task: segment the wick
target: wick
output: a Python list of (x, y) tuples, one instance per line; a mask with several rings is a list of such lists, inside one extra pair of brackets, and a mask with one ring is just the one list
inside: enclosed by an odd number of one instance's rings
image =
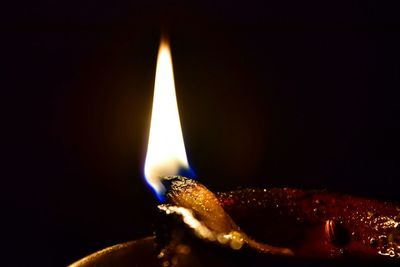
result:
[(240, 228), (223, 208), (215, 195), (203, 185), (197, 181), (180, 176), (168, 176), (162, 178), (162, 182), (167, 189), (166, 194), (168, 205), (160, 205), (159, 208), (168, 214), (173, 213), (180, 215), (184, 223), (196, 232), (198, 237), (207, 236), (205, 239), (217, 242), (222, 245), (228, 245), (233, 249), (240, 249), (245, 243), (249, 247), (259, 252), (273, 254), (289, 256), (294, 255), (293, 251), (288, 248), (273, 246), (256, 241), (251, 238), (244, 232)]

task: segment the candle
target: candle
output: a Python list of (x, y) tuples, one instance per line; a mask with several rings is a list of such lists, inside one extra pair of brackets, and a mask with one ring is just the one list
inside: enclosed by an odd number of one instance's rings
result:
[[(400, 208), (398, 204), (319, 191), (310, 191), (286, 188), (254, 189), (244, 189), (214, 194), (202, 184), (190, 178), (179, 176), (182, 172), (193, 176), (187, 157), (180, 122), (174, 82), (172, 62), (168, 41), (162, 39), (157, 64), (150, 131), (144, 170), (146, 181), (163, 204), (158, 206), (159, 218), (156, 228), (156, 236), (141, 240), (115, 246), (96, 253), (72, 265), (76, 267), (81, 266), (192, 266), (244, 266), (257, 264), (284, 263), (296, 265), (303, 259), (356, 259), (357, 263), (375, 260), (378, 265), (400, 259)], [(152, 247), (157, 244), (157, 251)]]
[[(151, 123), (145, 167), (146, 179), (160, 199), (167, 200), (168, 205), (160, 206), (161, 211), (167, 214), (178, 214), (189, 229), (202, 239), (212, 241), (220, 245), (226, 245), (236, 250), (246, 246), (259, 252), (289, 256), (314, 257), (340, 257), (344, 255), (386, 255), (390, 257), (400, 257), (399, 239), (400, 218), (396, 217), (399, 213), (396, 207), (383, 203), (348, 197), (312, 193), (310, 197), (321, 204), (317, 205), (302, 200), (303, 191), (290, 190), (266, 190), (264, 194), (246, 194), (246, 198), (242, 196), (246, 191), (231, 192), (231, 197), (222, 194), (219, 199), (202, 184), (180, 176), (168, 176), (178, 174), (182, 169), (186, 170), (190, 169), (186, 154), (177, 106), (170, 49), (166, 40), (162, 40), (158, 56)], [(257, 241), (257, 232), (251, 239), (225, 211), (224, 207), (234, 213), (242, 206), (242, 213), (251, 208), (250, 203), (261, 203), (255, 206), (258, 213), (265, 207), (272, 205), (264, 200), (273, 192), (277, 192), (281, 197), (270, 198), (276, 202), (275, 211), (269, 208), (270, 221), (277, 220), (300, 230), (301, 234), (294, 235), (295, 240), (288, 240), (280, 247)], [(179, 254), (178, 249), (168, 246), (167, 250), (160, 249), (168, 265), (170, 261)], [(286, 238), (288, 230), (282, 229), (281, 240)], [(178, 246), (180, 241), (173, 238), (168, 241)], [(382, 236), (391, 237), (392, 242), (384, 242)], [(374, 244), (374, 240), (378, 240), (380, 235), (381, 242), (379, 246)], [(365, 210), (365, 205), (369, 205), (369, 210)], [(384, 216), (376, 213), (384, 211)], [(251, 229), (251, 219), (248, 227)], [(385, 225), (391, 225), (387, 230)], [(272, 226), (269, 231), (274, 232)]]

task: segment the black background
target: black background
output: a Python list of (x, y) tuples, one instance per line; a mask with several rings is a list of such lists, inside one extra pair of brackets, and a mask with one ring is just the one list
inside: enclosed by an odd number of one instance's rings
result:
[(398, 8), (379, 1), (215, 1), (61, 1), (6, 2), (0, 12), (1, 31), (2, 149), (2, 229), (1, 239), (5, 254), (1, 266), (64, 266), (92, 252), (110, 245), (146, 236), (151, 233), (156, 200), (141, 178), (148, 131), (157, 51), (161, 29), (166, 28), (170, 34), (178, 99), (186, 146), (192, 164), (200, 180), (213, 190), (225, 190), (243, 186), (286, 186), (324, 189), (390, 200), (400, 200), (398, 179), (400, 175), (399, 143), (399, 50), (400, 46)]

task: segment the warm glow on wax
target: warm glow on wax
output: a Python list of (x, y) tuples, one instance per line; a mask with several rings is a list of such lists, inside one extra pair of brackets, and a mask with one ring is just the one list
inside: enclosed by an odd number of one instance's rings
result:
[(160, 45), (157, 62), (154, 91), (150, 131), (147, 151), (145, 163), (145, 177), (147, 182), (156, 192), (159, 197), (164, 193), (165, 189), (159, 178), (160, 176), (173, 175), (178, 174), (181, 169), (189, 169), (181, 127), (176, 97), (171, 55), (168, 41), (162, 40)]

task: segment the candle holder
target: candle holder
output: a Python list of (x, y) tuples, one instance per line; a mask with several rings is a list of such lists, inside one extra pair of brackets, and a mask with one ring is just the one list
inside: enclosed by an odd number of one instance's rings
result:
[(207, 266), (249, 266), (282, 265), (297, 266), (302, 263), (311, 266), (352, 266), (361, 264), (398, 265), (400, 257), (400, 207), (395, 203), (387, 202), (326, 192), (284, 188), (262, 189), (244, 189), (214, 194), (201, 184), (193, 180), (178, 176), (163, 177), (163, 183), (168, 189), (166, 195), (167, 203), (158, 206), (159, 215), (156, 225), (156, 236), (114, 246), (95, 253), (70, 266), (72, 267), (103, 266), (192, 266), (196, 267)]
[(152, 267), (156, 267), (160, 266), (157, 257), (157, 253), (155, 245), (155, 236), (145, 238), (136, 240), (115, 245), (93, 253), (85, 257), (70, 265), (69, 267), (118, 267), (130, 267), (135, 266), (140, 267), (145, 266)]

